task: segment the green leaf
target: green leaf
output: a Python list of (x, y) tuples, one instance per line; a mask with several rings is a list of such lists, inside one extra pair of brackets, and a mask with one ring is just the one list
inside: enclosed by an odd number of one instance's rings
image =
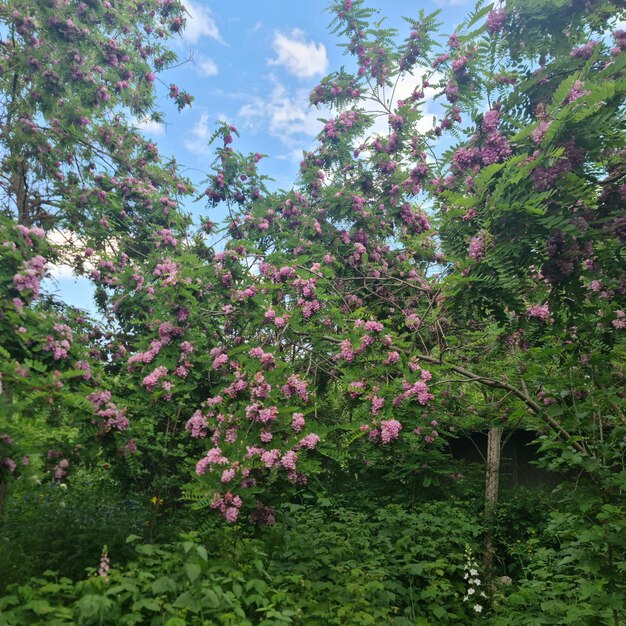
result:
[(184, 565), (184, 569), (189, 581), (193, 583), (200, 575), (202, 570), (200, 565), (196, 563), (187, 563)]
[(175, 580), (169, 576), (161, 576), (154, 581), (152, 585), (152, 589), (153, 593), (158, 594), (166, 593), (175, 591), (177, 587)]

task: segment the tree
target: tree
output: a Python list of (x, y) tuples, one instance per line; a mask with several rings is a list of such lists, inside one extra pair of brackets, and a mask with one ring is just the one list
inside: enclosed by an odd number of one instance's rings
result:
[[(63, 422), (72, 430), (90, 405), (86, 398), (95, 380), (107, 387), (101, 364), (107, 361), (107, 348), (101, 340), (108, 333), (86, 321), (81, 313), (41, 295), (40, 283), (50, 263), (63, 258), (79, 272), (86, 272), (94, 253), (112, 247), (126, 258), (141, 256), (154, 229), (183, 230), (189, 219), (182, 212), (172, 210), (189, 189), (174, 162), (162, 163), (155, 146), (144, 139), (135, 127), (137, 120), (160, 115), (154, 108), (154, 74), (177, 60), (165, 42), (185, 25), (182, 4), (173, 1), (127, 2), (122, 10), (108, 2), (54, 0), (39, 2), (17, 1), (0, 3), (0, 21), (4, 38), (0, 41), (0, 145), (2, 204), (0, 215), (0, 239), (3, 252), (0, 264), (0, 331), (2, 335), (0, 369), (4, 392), (0, 400), (5, 426), (10, 432), (24, 416), (43, 417), (46, 427)], [(112, 405), (101, 406), (100, 425), (104, 433), (125, 430), (126, 417)], [(68, 450), (53, 450), (51, 469), (61, 477), (68, 463)], [(181, 109), (192, 101), (187, 94), (171, 84), (169, 93)], [(15, 450), (3, 451), (3, 475), (15, 471)], [(60, 235), (70, 245), (60, 246), (51, 242)], [(66, 431), (60, 439), (75, 441)], [(14, 438), (5, 432), (5, 445)], [(87, 430), (94, 429), (87, 419)]]
[[(621, 614), (624, 459), (623, 369), (625, 313), (624, 240), (624, 117), (626, 35), (616, 30), (607, 44), (611, 16), (625, 12), (621, 2), (569, 6), (512, 0), (500, 8), (479, 7), (435, 55), (436, 14), (408, 19), (409, 35), (402, 41), (359, 0), (332, 3), (333, 30), (345, 39), (351, 65), (326, 77), (310, 96), (313, 105), (329, 105), (335, 117), (326, 121), (315, 149), (304, 156), (294, 189), (269, 193), (259, 169), (260, 154), (243, 155), (233, 148), (237, 129), (221, 124), (215, 134), (216, 160), (198, 200), (229, 208), (223, 250), (209, 246), (204, 235), (216, 228), (207, 220), (193, 230), (170, 197), (187, 189), (172, 169), (131, 157), (119, 165), (134, 182), (118, 185), (120, 175), (92, 179), (109, 203), (84, 211), (72, 188), (54, 182), (54, 198), (61, 198), (60, 224), (89, 224), (88, 237), (98, 243), (98, 300), (117, 333), (101, 358), (104, 375), (88, 397), (94, 422), (106, 434), (122, 429), (128, 438), (120, 468), (175, 495), (193, 465), (196, 477), (185, 493), (200, 507), (216, 508), (229, 523), (241, 520), (242, 509), (258, 524), (271, 521), (272, 492), (283, 496), (331, 460), (341, 466), (362, 455), (390, 460), (397, 445), (417, 456), (436, 447), (444, 429), (474, 412), (473, 400), (489, 389), (484, 405), (490, 425), (526, 423), (540, 429), (545, 463), (577, 477), (577, 489), (584, 492), (568, 511), (574, 530), (590, 524), (594, 538), (576, 554), (590, 569), (602, 553), (602, 574), (595, 579), (615, 624)], [(427, 97), (441, 102), (439, 121), (427, 128), (421, 111)], [(370, 128), (376, 116), (386, 117), (388, 133), (372, 136)], [(399, 81), (415, 86), (406, 98), (394, 100)], [(143, 238), (140, 248), (125, 235), (128, 216), (134, 217), (132, 236)], [(149, 102), (138, 105), (133, 114), (146, 114)], [(23, 236), (40, 236), (24, 223)], [(159, 9), (167, 21), (172, 4)], [(134, 146), (132, 130), (121, 134)]]

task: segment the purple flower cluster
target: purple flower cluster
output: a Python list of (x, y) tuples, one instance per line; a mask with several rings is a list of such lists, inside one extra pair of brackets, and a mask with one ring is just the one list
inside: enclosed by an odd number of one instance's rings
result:
[(394, 419), (390, 420), (382, 420), (380, 427), (380, 436), (382, 444), (387, 444), (394, 440), (398, 438), (400, 430), (403, 428), (400, 422)]
[(33, 242), (31, 238), (31, 235), (41, 239), (45, 238), (45, 231), (37, 226), (29, 228), (23, 225), (19, 224), (16, 227), (19, 232), (23, 237), (25, 242), (29, 247), (33, 245)]
[(53, 326), (53, 330), (57, 336), (49, 335), (46, 337), (43, 349), (45, 351), (52, 352), (53, 358), (56, 361), (67, 357), (71, 344), (73, 338), (73, 334), (70, 328), (65, 324), (55, 323)]
[(399, 406), (402, 401), (408, 398), (414, 397), (420, 405), (425, 405), (434, 398), (428, 391), (426, 382), (431, 379), (431, 374), (426, 370), (420, 370), (420, 379), (412, 384), (406, 380), (402, 382), (403, 393), (394, 398), (393, 405), (395, 407)]
[(569, 92), (564, 101), (565, 105), (571, 103), (591, 93), (590, 91), (584, 89), (583, 83), (579, 80), (575, 80)]
[(504, 9), (497, 9), (489, 12), (488, 16), (486, 21), (487, 31), (492, 35), (501, 31), (503, 27), (506, 20), (506, 15)]
[(533, 142), (537, 145), (539, 145), (552, 122), (545, 120), (541, 120), (538, 124), (536, 128), (531, 132), (530, 136)]
[(192, 416), (185, 424), (185, 430), (190, 433), (191, 438), (205, 438), (207, 435), (207, 423), (206, 418), (200, 410), (196, 410)]
[(147, 391), (152, 392), (159, 381), (161, 379), (167, 375), (168, 371), (166, 367), (162, 366), (159, 366), (154, 370), (142, 380), (142, 385), (146, 387)]
[(575, 48), (571, 50), (570, 55), (573, 58), (580, 58), (586, 60), (590, 59), (593, 53), (595, 48), (599, 43), (598, 41), (589, 41), (588, 43), (582, 46)]
[(233, 523), (237, 520), (242, 503), (241, 498), (229, 492), (222, 495), (218, 495), (211, 504), (211, 508), (219, 510), (226, 521)]
[(468, 255), (472, 260), (477, 261), (481, 259), (484, 255), (485, 241), (485, 233), (481, 231), (481, 232), (471, 238), (467, 251)]
[(20, 293), (29, 292), (30, 297), (34, 299), (38, 296), (40, 289), (40, 280), (44, 277), (46, 260), (43, 256), (38, 255), (25, 262), (22, 271), (13, 276), (13, 283), (15, 287)]
[(285, 385), (281, 386), (281, 391), (284, 397), (288, 399), (296, 396), (303, 402), (307, 402), (308, 398), (308, 390), (307, 392), (308, 383), (304, 381), (297, 374), (293, 374), (288, 377)]
[(95, 415), (104, 419), (104, 431), (115, 430), (121, 432), (127, 429), (129, 425), (129, 421), (125, 414), (126, 410), (118, 408), (111, 400), (111, 392), (107, 390), (101, 390), (88, 395), (87, 398), (92, 405)]
[(533, 305), (526, 308), (526, 314), (530, 317), (544, 322), (550, 320), (550, 313), (549, 308), (547, 304), (540, 305)]

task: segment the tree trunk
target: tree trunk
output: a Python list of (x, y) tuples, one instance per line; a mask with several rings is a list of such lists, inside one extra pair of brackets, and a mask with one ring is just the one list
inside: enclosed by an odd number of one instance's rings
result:
[(5, 502), (7, 490), (7, 482), (0, 480), (0, 529), (3, 525), (3, 522)]
[(484, 564), (486, 580), (490, 582), (493, 578), (494, 562), (493, 530), (498, 501), (502, 430), (496, 427), (489, 430), (488, 437), (486, 467), (485, 506), (484, 510), (486, 531), (485, 535), (484, 552)]
[(28, 190), (26, 180), (26, 164), (22, 161), (18, 163), (16, 171), (13, 173), (11, 181), (12, 189), (15, 196), (15, 200), (18, 214), (18, 223), (30, 227), (32, 223)]

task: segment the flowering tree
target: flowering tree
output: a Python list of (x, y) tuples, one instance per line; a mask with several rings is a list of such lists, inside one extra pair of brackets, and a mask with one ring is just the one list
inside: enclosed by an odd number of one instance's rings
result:
[[(623, 519), (624, 384), (624, 210), (625, 184), (623, 119), (626, 36), (611, 29), (610, 17), (623, 9), (616, 1), (567, 8), (512, 0), (499, 8), (480, 8), (436, 51), (436, 16), (421, 14), (409, 21), (406, 39), (372, 21), (373, 13), (359, 0), (332, 3), (333, 29), (346, 40), (352, 66), (327, 76), (311, 94), (311, 103), (332, 109), (313, 151), (304, 154), (297, 182), (289, 192), (269, 192), (259, 168), (260, 154), (243, 155), (233, 148), (237, 129), (222, 124), (213, 136), (217, 160), (196, 200), (230, 211), (221, 247), (211, 247), (206, 236), (217, 228), (206, 216), (195, 230), (174, 200), (191, 189), (116, 113), (122, 105), (135, 116), (149, 115), (153, 64), (167, 65), (168, 56), (143, 40), (181, 27), (177, 3), (133, 4), (133, 19), (98, 3), (85, 3), (84, 15), (99, 11), (125, 36), (112, 47), (105, 35), (88, 45), (74, 17), (56, 20), (70, 5), (37, 4), (21, 14), (5, 13), (15, 42), (4, 50), (28, 64), (25, 42), (45, 27), (52, 44), (81, 57), (50, 72), (86, 72), (85, 84), (74, 94), (62, 79), (53, 103), (26, 95), (44, 89), (2, 76), (12, 118), (5, 122), (8, 204), (5, 241), (20, 236), (3, 259), (4, 323), (11, 332), (38, 309), (33, 304), (46, 257), (41, 206), (54, 207), (53, 224), (68, 229), (83, 225), (90, 245), (75, 262), (79, 267), (98, 257), (90, 275), (98, 287), (98, 302), (115, 332), (92, 358), (101, 373), (86, 380), (88, 368), (77, 354), (68, 376), (78, 379), (89, 421), (101, 437), (112, 440), (122, 468), (175, 492), (194, 470), (188, 496), (234, 523), (243, 509), (259, 524), (273, 520), (266, 499), (271, 490), (304, 483), (326, 454), (342, 461), (369, 446), (379, 451), (404, 444), (415, 452), (433, 447), (446, 425), (472, 410), (466, 398), (488, 389), (490, 416), (542, 425), (544, 448), (554, 467), (580, 470), (593, 488), (595, 515), (614, 576)], [(12, 363), (1, 372), (15, 387), (24, 353), (41, 352), (43, 373), (70, 355), (67, 325), (53, 326), (48, 315), (25, 341), (5, 348)], [(426, 100), (439, 103), (438, 121), (429, 127), (422, 113)], [(399, 83), (412, 85), (406, 97), (394, 97)], [(385, 130), (374, 135), (370, 127), (382, 116)], [(185, 97), (173, 87), (171, 94), (185, 105)], [(23, 141), (29, 158), (16, 156)]]
[[(158, 227), (164, 230), (182, 228), (188, 219), (174, 209), (177, 197), (188, 193), (187, 183), (178, 175), (175, 163), (163, 164), (154, 145), (144, 139), (134, 127), (139, 120), (159, 114), (153, 111), (155, 72), (172, 64), (176, 57), (165, 45), (167, 38), (180, 31), (185, 22), (180, 2), (130, 2), (121, 10), (108, 2), (71, 2), (64, 0), (34, 2), (18, 1), (0, 3), (2, 38), (0, 42), (0, 143), (2, 206), (0, 213), (0, 330), (2, 334), (0, 374), (4, 391), (1, 398), (3, 415), (38, 414), (55, 413), (54, 424), (62, 414), (74, 427), (90, 403), (85, 400), (107, 359), (102, 340), (107, 332), (90, 326), (79, 313), (41, 296), (40, 284), (51, 262), (62, 259), (84, 272), (95, 252), (113, 247), (127, 258), (141, 256), (148, 234)], [(102, 433), (125, 430), (127, 419), (111, 402), (98, 406), (98, 419), (92, 424)], [(66, 451), (51, 449), (50, 466), (59, 481), (68, 466)], [(3, 473), (14, 473), (16, 450), (1, 450)], [(170, 94), (181, 108), (191, 102), (190, 97), (172, 84)], [(5, 446), (12, 439), (2, 426)], [(52, 241), (69, 241), (67, 248)], [(7, 420), (6, 428), (15, 427)]]

